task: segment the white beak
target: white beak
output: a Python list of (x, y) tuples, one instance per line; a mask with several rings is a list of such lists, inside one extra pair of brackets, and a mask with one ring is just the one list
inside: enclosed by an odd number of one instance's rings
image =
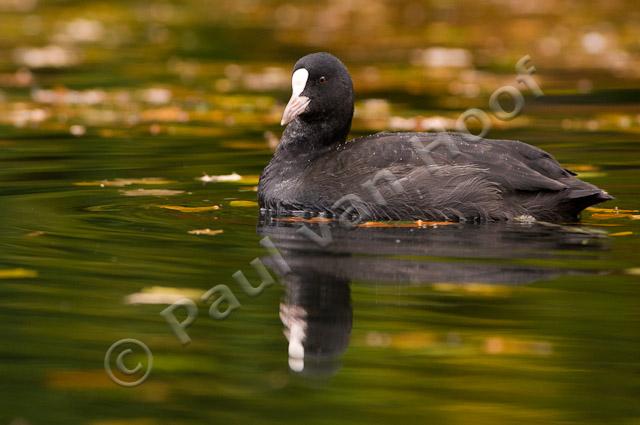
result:
[(281, 122), (281, 125), (286, 125), (295, 119), (299, 115), (305, 111), (310, 102), (309, 97), (299, 95), (303, 92), (307, 82), (309, 74), (307, 70), (303, 68), (300, 68), (293, 73), (292, 78), (292, 95), (288, 103), (285, 108)]
[(307, 107), (310, 102), (310, 98), (303, 96), (292, 96), (287, 105), (284, 111), (283, 116), (281, 121), (281, 125), (286, 125), (293, 120), (299, 115), (305, 111)]

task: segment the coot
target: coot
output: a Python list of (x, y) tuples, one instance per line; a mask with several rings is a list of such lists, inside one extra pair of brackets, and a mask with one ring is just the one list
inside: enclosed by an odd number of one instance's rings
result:
[(347, 141), (354, 110), (353, 81), (341, 60), (327, 53), (315, 53), (303, 57), (294, 65), (292, 77), (292, 95), (285, 109), (281, 124), (287, 126), (274, 155), (260, 177), (258, 192), (260, 207), (273, 215), (287, 215), (299, 211), (370, 220), (475, 220), (479, 221), (508, 220), (522, 216), (545, 220), (575, 220), (584, 208), (613, 198), (604, 191), (575, 177), (575, 173), (564, 168), (547, 152), (519, 141), (486, 139), (467, 134), (443, 132), (439, 133), (396, 133), (386, 132)]

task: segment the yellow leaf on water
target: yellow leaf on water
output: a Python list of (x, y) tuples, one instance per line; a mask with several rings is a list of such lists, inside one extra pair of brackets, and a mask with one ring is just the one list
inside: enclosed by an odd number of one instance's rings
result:
[(210, 211), (219, 210), (220, 206), (216, 205), (199, 207), (187, 207), (176, 205), (158, 205), (157, 207), (165, 209), (183, 212), (188, 213), (193, 213)]
[(162, 178), (152, 177), (148, 178), (130, 179), (122, 179), (120, 178), (112, 180), (88, 181), (83, 181), (74, 183), (74, 185), (79, 186), (88, 186), (111, 187), (122, 187), (130, 185), (157, 185), (170, 184), (175, 182), (173, 181)]
[(636, 210), (621, 209), (615, 208), (604, 208), (590, 207), (586, 209), (588, 211), (600, 213), (616, 213), (614, 214), (623, 213), (636, 213), (640, 211)]
[(625, 272), (628, 274), (636, 276), (640, 276), (640, 268), (630, 268), (625, 270)]
[(606, 213), (596, 213), (591, 215), (591, 218), (601, 219), (618, 218), (631, 218), (634, 216), (630, 214)]
[(237, 183), (241, 184), (254, 185), (259, 182), (259, 175), (250, 175), (242, 176), (234, 172), (232, 174), (224, 175), (209, 175), (205, 174), (197, 179), (205, 183)]
[(631, 231), (626, 231), (622, 232), (612, 233), (607, 236), (611, 236), (616, 237), (623, 236), (628, 236), (633, 235), (633, 232)]
[(136, 190), (121, 191), (126, 196), (172, 196), (184, 193), (185, 192), (180, 190), (158, 189), (134, 189)]
[(463, 294), (468, 294), (480, 296), (502, 296), (509, 295), (512, 289), (506, 286), (487, 283), (479, 283), (467, 282), (463, 283), (449, 282), (436, 282), (432, 284), (434, 290), (442, 292), (449, 292)]
[(207, 228), (205, 229), (198, 229), (192, 230), (188, 232), (189, 234), (200, 235), (207, 235), (212, 236), (224, 233), (224, 231), (222, 230), (214, 230)]
[(38, 272), (37, 271), (21, 268), (16, 268), (12, 269), (0, 269), (0, 279), (11, 279), (30, 278), (34, 278), (38, 276)]
[(258, 206), (258, 203), (254, 201), (240, 200), (234, 200), (230, 202), (230, 206), (235, 207), (253, 207)]
[(598, 171), (600, 168), (596, 166), (588, 164), (565, 164), (566, 168), (572, 171), (577, 172), (587, 172)]
[(209, 175), (205, 173), (204, 175), (196, 179), (206, 183), (229, 182), (236, 182), (241, 180), (242, 176), (234, 172), (232, 174), (224, 175)]
[(358, 227), (373, 228), (411, 228), (432, 227), (443, 226), (455, 224), (455, 222), (441, 221), (426, 221), (419, 220), (411, 222), (396, 222), (392, 221), (388, 222), (372, 221), (365, 222), (358, 225)]
[(172, 304), (179, 300), (184, 298), (197, 299), (202, 295), (203, 291), (198, 289), (190, 288), (179, 288), (154, 286), (143, 288), (141, 291), (127, 295), (124, 300), (125, 304)]

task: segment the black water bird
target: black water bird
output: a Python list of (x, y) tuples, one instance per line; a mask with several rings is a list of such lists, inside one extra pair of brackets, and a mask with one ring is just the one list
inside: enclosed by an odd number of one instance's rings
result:
[(340, 60), (328, 53), (315, 53), (303, 57), (294, 65), (292, 77), (292, 96), (285, 109), (281, 124), (287, 126), (273, 157), (262, 173), (258, 189), (259, 201), (263, 211), (278, 215), (287, 215), (298, 211), (355, 217), (370, 220), (471, 220), (482, 221), (507, 220), (522, 217), (546, 220), (575, 220), (584, 208), (613, 198), (602, 189), (575, 178), (576, 174), (564, 168), (547, 152), (519, 141), (486, 139), (463, 133), (394, 133), (386, 132), (347, 141), (354, 110), (354, 98), (352, 81), (348, 71)]

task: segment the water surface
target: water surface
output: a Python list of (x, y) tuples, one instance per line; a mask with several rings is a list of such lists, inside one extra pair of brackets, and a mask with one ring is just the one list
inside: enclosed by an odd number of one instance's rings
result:
[[(640, 180), (637, 54), (632, 48), (633, 26), (622, 2), (605, 9), (504, 11), (485, 6), (401, 6), (389, 9), (384, 2), (373, 2), (366, 17), (330, 2), (325, 10), (279, 2), (55, 2), (1, 2), (0, 25), (7, 30), (0, 59), (0, 295), (0, 422), (18, 424), (332, 423), (637, 423), (640, 419), (640, 325), (638, 283)], [(255, 185), (281, 130), (277, 125), (288, 91), (290, 66), (300, 54), (320, 49), (342, 55), (353, 73), (359, 96), (353, 136), (389, 129), (421, 131), (437, 121), (449, 126), (466, 107), (487, 108), (491, 91), (514, 81), (517, 58), (530, 53), (545, 95), (537, 98), (527, 91), (524, 113), (513, 121), (495, 121), (489, 137), (520, 139), (545, 149), (585, 179), (609, 191), (616, 199), (584, 213), (582, 223), (468, 224), (345, 228), (331, 224), (259, 220)], [(242, 305), (222, 321), (208, 317), (209, 303), (198, 301), (198, 317), (187, 330), (192, 342), (184, 347), (159, 313), (175, 298), (198, 298), (215, 285), (226, 285)], [(120, 387), (107, 378), (102, 361), (109, 346), (124, 337), (142, 340), (154, 354), (150, 378), (135, 389)], [(256, 258), (267, 264), (276, 283), (254, 297), (245, 294), (232, 275), (241, 269), (254, 285), (260, 278), (250, 263)], [(434, 65), (424, 49), (436, 45), (466, 49), (473, 61), (442, 69)], [(613, 42), (626, 59), (584, 50), (579, 43), (583, 34)], [(281, 264), (259, 242), (268, 235), (291, 271), (282, 274)], [(324, 246), (298, 232), (302, 226), (332, 239)], [(304, 357), (292, 340), (292, 327), (304, 333)], [(395, 48), (382, 49), (364, 34), (374, 30), (386, 35), (377, 41)], [(227, 181), (203, 183), (201, 176), (227, 176)], [(361, 25), (341, 25), (351, 12)], [(555, 16), (562, 25), (548, 30), (548, 16)], [(551, 53), (558, 40), (563, 60)], [(62, 50), (37, 50), (54, 45)], [(135, 354), (127, 362), (145, 359)]]

